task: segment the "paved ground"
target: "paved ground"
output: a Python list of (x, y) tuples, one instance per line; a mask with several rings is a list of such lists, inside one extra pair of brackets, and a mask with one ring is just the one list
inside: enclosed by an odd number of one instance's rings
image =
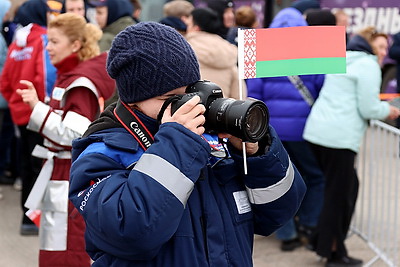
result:
[[(0, 186), (3, 197), (0, 201), (0, 267), (33, 267), (37, 266), (38, 249), (38, 236), (31, 237), (21, 236), (18, 234), (21, 214), (19, 206), (19, 201), (20, 193), (16, 191), (10, 186)], [(279, 243), (273, 236), (267, 237), (255, 236), (254, 261), (254, 267), (289, 267), (293, 266), (300, 267), (311, 267), (324, 266), (324, 262), (319, 259), (315, 254), (303, 248), (298, 249), (293, 252), (281, 252), (279, 249)], [(351, 253), (354, 257), (362, 258), (367, 263), (374, 255), (364, 242), (356, 236), (352, 236), (348, 240), (347, 244)], [(374, 267), (384, 267), (382, 263), (378, 262)]]

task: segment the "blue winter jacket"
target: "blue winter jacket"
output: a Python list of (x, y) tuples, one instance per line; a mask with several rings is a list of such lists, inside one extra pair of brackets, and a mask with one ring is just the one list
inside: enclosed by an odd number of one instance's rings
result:
[[(163, 123), (154, 135), (154, 143), (144, 152), (135, 139), (123, 128), (103, 129), (73, 142), (73, 162), (71, 170), (70, 198), (86, 222), (86, 250), (94, 261), (93, 266), (187, 266), (195, 267), (214, 266), (252, 266), (253, 234), (269, 235), (291, 218), (296, 213), (305, 191), (305, 186), (295, 167), (291, 163), (274, 130), (270, 128), (272, 143), (267, 152), (247, 159), (248, 175), (243, 175), (243, 160), (239, 152), (233, 151), (228, 158), (218, 158), (214, 156), (224, 154), (224, 150), (215, 136), (205, 135), (208, 142), (179, 124), (175, 123)], [(148, 129), (155, 129), (154, 125)], [(147, 119), (144, 123), (148, 126)]]
[[(286, 141), (303, 141), (302, 136), (306, 121), (311, 109), (309, 105), (300, 94), (298, 89), (292, 84), (286, 76), (284, 77), (274, 77), (251, 79), (247, 80), (248, 96), (261, 100), (267, 104), (270, 115), (270, 123), (276, 130), (281, 140)], [(299, 76), (314, 98), (315, 100), (317, 98), (324, 82), (324, 75), (301, 75)]]

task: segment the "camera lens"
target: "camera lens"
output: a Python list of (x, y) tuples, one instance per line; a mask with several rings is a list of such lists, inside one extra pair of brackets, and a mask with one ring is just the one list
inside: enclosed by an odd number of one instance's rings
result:
[(269, 121), (269, 115), (267, 107), (262, 101), (256, 100), (238, 100), (223, 98), (218, 98), (211, 103), (206, 114), (206, 123), (205, 128), (214, 130), (216, 132), (223, 132), (231, 134), (242, 139), (243, 141), (256, 142), (262, 138), (266, 134)]
[(266, 133), (265, 132), (263, 133), (264, 129), (269, 125), (265, 125), (265, 123), (262, 123), (265, 117), (266, 119), (267, 115), (265, 109), (261, 106), (263, 105), (257, 105), (260, 103), (255, 103), (254, 105), (250, 106), (250, 107), (247, 112), (245, 126), (246, 124), (246, 132), (247, 130), (249, 136), (254, 136), (252, 137), (257, 138), (257, 136), (262, 136)]
[(199, 81), (188, 86), (185, 91), (187, 94), (183, 95), (179, 95), (169, 98), (164, 104), (158, 116), (160, 122), (163, 112), (170, 102), (172, 114), (179, 108), (195, 95), (199, 95), (202, 103), (206, 108), (205, 115), (206, 120), (204, 126), (207, 133), (227, 133), (242, 139), (244, 142), (257, 142), (267, 133), (269, 121), (269, 114), (268, 109), (264, 102), (254, 99), (242, 100), (238, 100), (227, 98), (223, 98), (222, 89), (217, 85), (209, 81)]

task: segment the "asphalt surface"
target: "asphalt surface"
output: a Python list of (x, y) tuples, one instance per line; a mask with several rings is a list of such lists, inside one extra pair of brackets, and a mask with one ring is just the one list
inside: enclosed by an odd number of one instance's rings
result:
[[(38, 240), (38, 236), (20, 236), (19, 231), (21, 217), (20, 204), (20, 193), (11, 186), (0, 185), (0, 193), (3, 197), (0, 200), (0, 267), (33, 267), (38, 266), (38, 253), (39, 249)], [(311, 267), (324, 266), (324, 261), (314, 253), (303, 247), (299, 248), (292, 252), (282, 252), (279, 247), (280, 243), (276, 240), (274, 236), (267, 237), (255, 236), (254, 253), (253, 258), (255, 267), (285, 267), (298, 266)], [(354, 257), (360, 258), (367, 262), (374, 257), (373, 252), (368, 248), (367, 244), (356, 235), (351, 235), (347, 241), (350, 254)], [(378, 262), (373, 265), (375, 267), (385, 266), (382, 262)]]

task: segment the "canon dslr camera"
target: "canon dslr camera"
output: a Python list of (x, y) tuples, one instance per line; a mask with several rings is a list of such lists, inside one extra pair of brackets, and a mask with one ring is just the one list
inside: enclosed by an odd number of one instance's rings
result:
[(167, 100), (164, 107), (171, 103), (172, 114), (180, 107), (194, 96), (197, 95), (201, 98), (201, 103), (207, 108), (204, 115), (206, 120), (204, 126), (207, 133), (227, 133), (237, 137), (246, 142), (257, 142), (267, 133), (269, 121), (269, 114), (267, 106), (261, 101), (253, 99), (243, 100), (237, 100), (229, 98), (223, 98), (222, 89), (216, 84), (205, 80), (199, 81), (187, 87), (184, 95), (177, 95)]

